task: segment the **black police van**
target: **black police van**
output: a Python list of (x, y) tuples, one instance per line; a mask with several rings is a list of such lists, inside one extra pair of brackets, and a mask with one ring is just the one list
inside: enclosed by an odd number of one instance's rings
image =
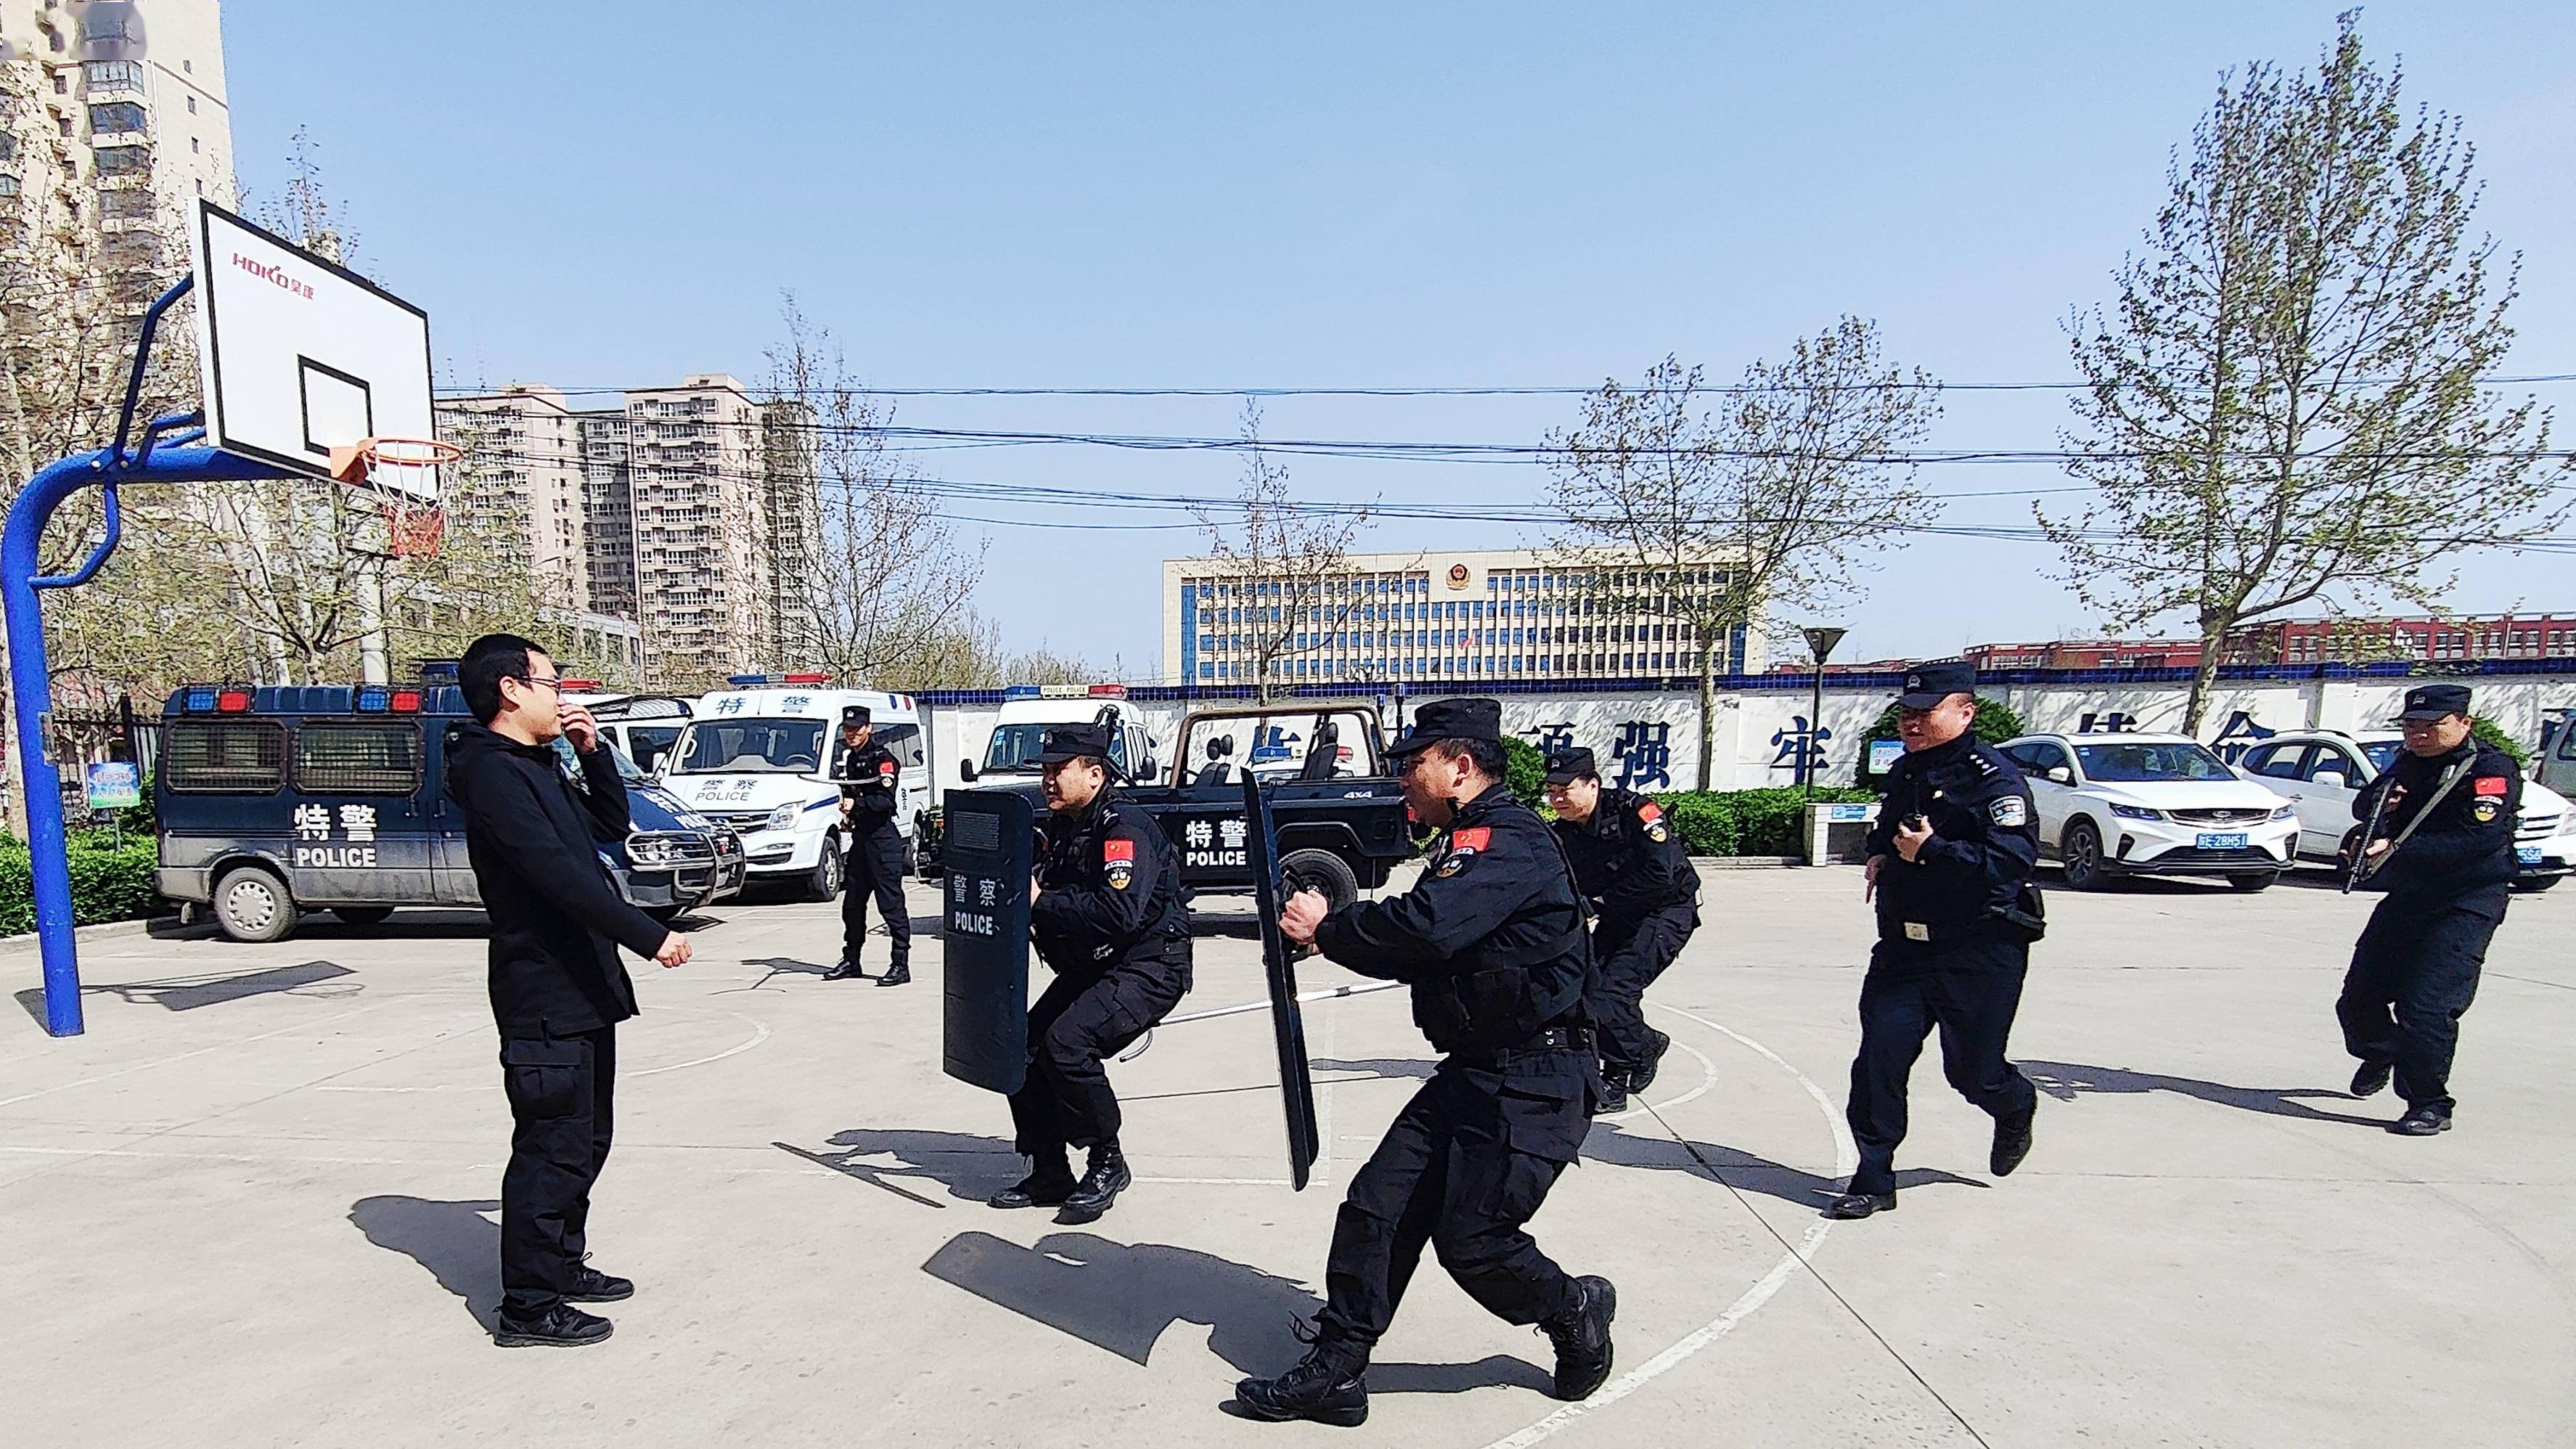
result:
[[(451, 685), (287, 686), (196, 686), (179, 689), (166, 702), (154, 791), (160, 830), (158, 888), (169, 899), (209, 905), (223, 932), (237, 941), (265, 942), (285, 938), (306, 909), (324, 908), (350, 924), (375, 925), (400, 907), (478, 907), (482, 902), (467, 858), (463, 817), (445, 792), (445, 751), (451, 732), (472, 719), (459, 690)], [(628, 901), (663, 920), (739, 892), (746, 864), (738, 837), (672, 798), (619, 753), (635, 832), (599, 849)], [(577, 787), (582, 778), (568, 743), (556, 743), (560, 765)]]

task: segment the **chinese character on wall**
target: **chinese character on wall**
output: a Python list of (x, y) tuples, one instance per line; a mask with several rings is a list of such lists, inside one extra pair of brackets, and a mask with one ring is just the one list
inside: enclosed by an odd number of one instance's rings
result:
[(1622, 724), (1612, 751), (1621, 763), (1618, 784), (1621, 788), (1635, 789), (1670, 785), (1669, 724), (1640, 720)]

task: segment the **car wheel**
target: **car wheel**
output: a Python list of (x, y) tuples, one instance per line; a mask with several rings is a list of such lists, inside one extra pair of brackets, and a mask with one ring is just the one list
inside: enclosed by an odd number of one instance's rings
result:
[(2565, 877), (2557, 875), (2546, 875), (2529, 877), (2514, 882), (2514, 888), (2525, 893), (2535, 893), (2548, 890), (2557, 885)]
[(1289, 852), (1280, 861), (1280, 870), (1286, 890), (1292, 894), (1299, 890), (1313, 890), (1325, 896), (1329, 910), (1340, 910), (1358, 898), (1357, 877), (1350, 865), (1339, 856), (1325, 849), (1308, 848)]
[(212, 906), (220, 927), (229, 938), (250, 944), (280, 941), (292, 932), (298, 921), (298, 910), (284, 882), (273, 872), (261, 866), (237, 866), (225, 872), (214, 886)]
[(2062, 839), (2059, 852), (2066, 882), (2070, 888), (2082, 891), (2106, 890), (2110, 883), (2109, 874), (2105, 869), (2102, 841), (2098, 829), (2088, 820), (2079, 818), (2068, 825)]
[(2257, 873), (2234, 875), (2227, 877), (2231, 886), (2241, 892), (2259, 892), (2270, 888), (2278, 879), (2279, 871), (2268, 871)]
[(393, 914), (393, 907), (332, 907), (332, 914), (348, 925), (364, 927), (382, 924)]
[(837, 834), (826, 834), (820, 858), (807, 879), (805, 893), (809, 901), (828, 902), (838, 898), (844, 885), (845, 863)]

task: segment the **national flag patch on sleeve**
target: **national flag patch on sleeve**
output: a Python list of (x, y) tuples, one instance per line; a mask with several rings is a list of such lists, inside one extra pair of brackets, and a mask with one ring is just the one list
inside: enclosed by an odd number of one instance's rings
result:
[(2473, 791), (2477, 796), (2505, 796), (2509, 790), (2509, 780), (2504, 777), (2477, 777), (2473, 783)]
[(880, 777), (891, 777), (897, 773), (897, 766), (890, 760), (880, 762)]
[(1641, 804), (1638, 812), (1641, 820), (1650, 824), (1662, 818), (1663, 813), (1657, 803), (1652, 801), (1647, 801)]
[(1490, 836), (1490, 827), (1474, 827), (1456, 831), (1452, 838), (1451, 845), (1453, 851), (1480, 851), (1488, 847)]
[(1111, 838), (1103, 842), (1103, 859), (1105, 864), (1133, 863), (1136, 853), (1134, 840)]

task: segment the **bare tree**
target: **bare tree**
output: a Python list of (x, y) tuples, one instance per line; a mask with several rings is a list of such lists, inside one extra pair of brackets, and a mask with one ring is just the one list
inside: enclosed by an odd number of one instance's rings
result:
[(888, 450), (885, 430), (893, 421), (893, 407), (859, 389), (830, 330), (809, 323), (790, 294), (783, 299), (784, 339), (768, 353), (773, 416), (802, 434), (818, 497), (810, 526), (781, 530), (791, 537), (779, 559), (783, 574), (802, 573), (797, 589), (811, 613), (799, 626), (813, 651), (811, 661), (846, 680), (927, 688), (925, 681), (955, 674), (989, 644), (970, 626), (972, 597), (981, 580), (985, 546), (960, 540), (939, 511), (938, 499), (913, 467)]
[(1260, 448), (1261, 409), (1256, 401), (1245, 402), (1240, 433), (1246, 445), (1243, 482), (1235, 502), (1225, 508), (1192, 508), (1209, 541), (1210, 569), (1229, 608), (1240, 605), (1245, 623), (1227, 626), (1245, 633), (1258, 703), (1268, 703), (1278, 690), (1284, 662), (1328, 653), (1331, 638), (1347, 626), (1366, 599), (1351, 577), (1350, 546), (1372, 514), (1367, 507), (1328, 510), (1302, 508), (1290, 491), (1287, 469)]
[(2400, 107), (2401, 73), (2369, 65), (2351, 11), (2312, 76), (2259, 62), (2223, 77), (2217, 98), (2169, 169), (2169, 193), (2143, 243), (2116, 273), (2117, 303), (2069, 319), (2073, 355), (2091, 387), (2076, 399), (2070, 471), (2100, 489), (2099, 500), (2063, 519), (2038, 510), (2078, 596), (2121, 628), (2180, 614), (2196, 625), (2203, 649), (2184, 718), (2196, 730), (2232, 628), (2315, 600), (2339, 608), (2390, 599), (2432, 608), (2451, 589), (2462, 550), (2528, 541), (2553, 529), (2566, 510), (2544, 506), (2565, 465), (2545, 466), (2550, 415), (2528, 396), (2515, 403), (2478, 383), (2508, 353), (2519, 266), (2485, 235), (2472, 235), (2474, 153), (2454, 116)]
[(1814, 337), (1797, 339), (1785, 361), (1752, 363), (1734, 388), (1710, 389), (1701, 368), (1667, 357), (1633, 391), (1612, 379), (1588, 399), (1579, 425), (1550, 435), (1553, 505), (1566, 520), (1553, 545), (1584, 581), (1574, 606), (1590, 617), (1662, 619), (1672, 626), (1698, 679), (1701, 734), (1699, 789), (1713, 785), (1716, 676), (1736, 630), (1762, 628), (1767, 609), (1825, 607), (1851, 592), (1863, 557), (1932, 517), (1936, 505), (1917, 486), (1903, 452), (1926, 436), (1940, 409), (1938, 383), (1920, 368), (1909, 371), (1883, 361), (1875, 322), (1848, 316)]

